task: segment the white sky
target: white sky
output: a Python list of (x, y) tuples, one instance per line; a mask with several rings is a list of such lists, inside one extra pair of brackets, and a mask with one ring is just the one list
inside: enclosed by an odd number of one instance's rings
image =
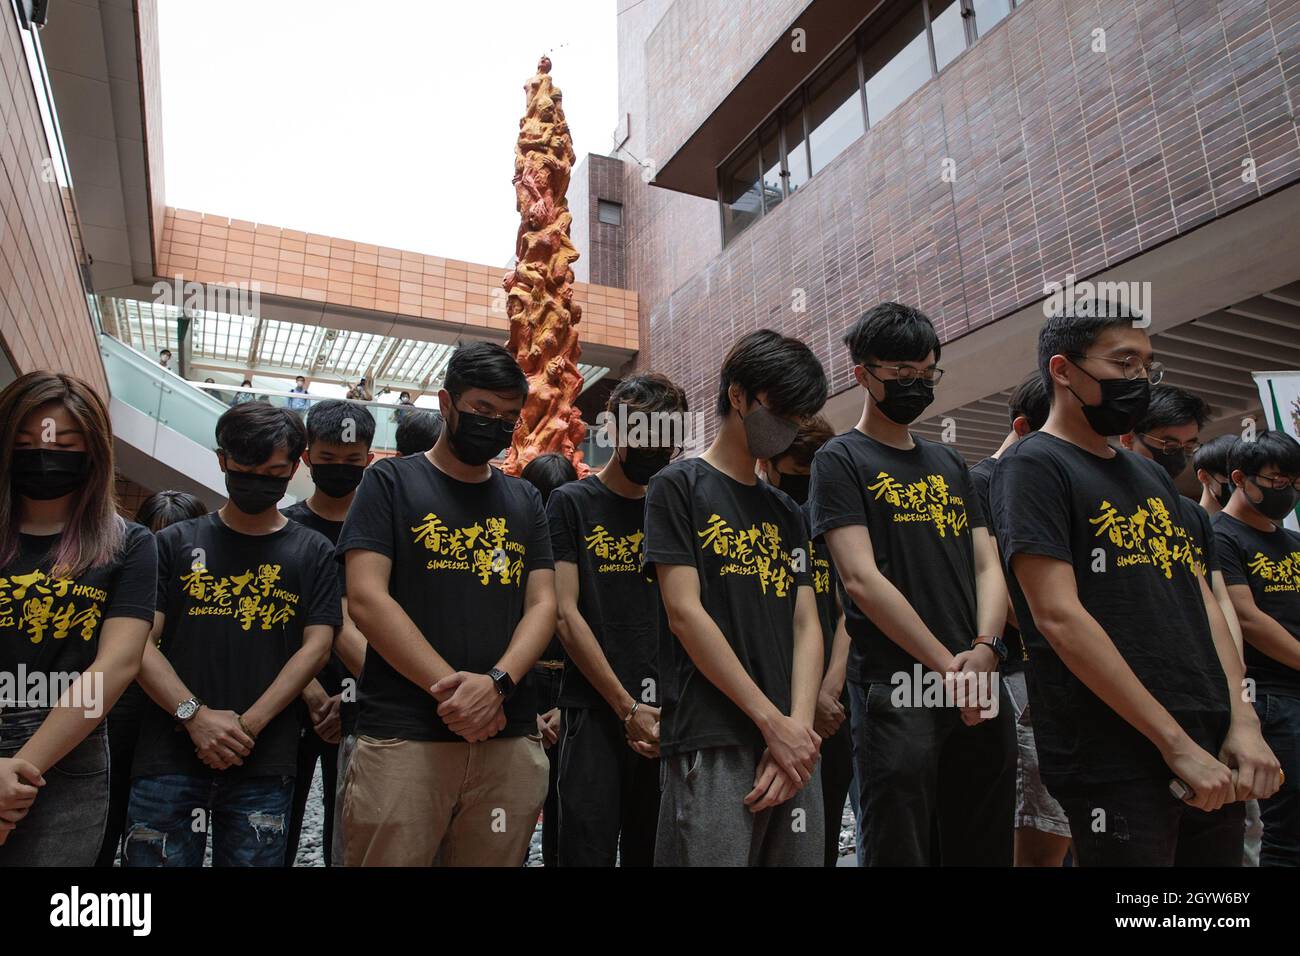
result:
[(518, 221), (511, 182), (514, 144), (524, 107), (523, 82), (533, 74), (539, 56), (549, 51), (579, 160), (588, 152), (608, 153), (617, 119), (616, 0), (573, 0), (541, 6), (516, 0), (388, 0), (371, 4), (350, 0), (159, 0), (166, 201), (172, 206), (497, 266), (512, 256)]

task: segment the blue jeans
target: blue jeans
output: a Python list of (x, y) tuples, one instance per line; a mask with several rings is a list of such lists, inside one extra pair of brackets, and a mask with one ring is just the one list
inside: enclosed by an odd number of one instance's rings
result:
[(288, 820), (295, 781), (289, 776), (265, 776), (228, 779), (169, 774), (134, 779), (127, 814), (128, 825), (124, 857), (126, 867), (202, 867), (209, 828), (213, 833), (213, 866), (240, 866), (281, 867), (286, 855)]
[[(0, 866), (93, 866), (103, 839), (109, 804), (109, 753), (105, 729), (103, 722), (44, 775), (45, 781), (29, 813), (9, 835), (5, 844), (0, 847)], [(12, 758), (40, 727), (49, 712), (47, 708), (0, 708), (0, 757)]]
[(1300, 698), (1276, 694), (1260, 694), (1255, 703), (1263, 737), (1281, 764), (1285, 777), (1282, 788), (1272, 797), (1259, 803), (1263, 831), (1262, 845), (1259, 858), (1259, 866), (1300, 866)]

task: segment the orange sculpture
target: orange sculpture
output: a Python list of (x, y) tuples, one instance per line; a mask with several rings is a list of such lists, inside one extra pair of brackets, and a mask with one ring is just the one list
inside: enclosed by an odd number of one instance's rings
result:
[(515, 476), (538, 455), (558, 451), (571, 461), (581, 478), (590, 472), (579, 447), (587, 431), (575, 402), (584, 382), (576, 364), (581, 352), (577, 332), (582, 309), (572, 301), (574, 274), (570, 265), (580, 257), (570, 238), (571, 215), (565, 198), (575, 156), (562, 105), (562, 94), (550, 79), (551, 61), (545, 56), (539, 61), (537, 73), (525, 84), (526, 112), (520, 122), (513, 179), (521, 221), (517, 235), (516, 266), (503, 280), (511, 329), (508, 347), (529, 379), (530, 391), (502, 470)]

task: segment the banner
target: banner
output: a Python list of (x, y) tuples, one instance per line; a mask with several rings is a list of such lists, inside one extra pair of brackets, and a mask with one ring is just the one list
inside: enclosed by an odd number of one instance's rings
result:
[[(1300, 371), (1269, 371), (1251, 373), (1256, 382), (1268, 427), (1283, 432), (1300, 442)], [(1285, 520), (1284, 525), (1292, 530), (1300, 530), (1300, 507)]]

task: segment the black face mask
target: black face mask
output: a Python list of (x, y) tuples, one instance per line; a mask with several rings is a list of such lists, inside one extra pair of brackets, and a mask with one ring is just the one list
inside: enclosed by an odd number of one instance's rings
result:
[(748, 449), (751, 455), (760, 460), (772, 459), (786, 451), (793, 442), (798, 433), (799, 425), (778, 416), (761, 404), (757, 404), (751, 412), (742, 416)]
[(1226, 479), (1220, 483), (1220, 489), (1216, 497), (1221, 508), (1226, 507), (1235, 491), (1235, 487), (1230, 479)]
[(625, 448), (625, 457), (619, 461), (625, 477), (634, 484), (641, 486), (647, 485), (650, 479), (667, 465), (671, 459), (672, 449), (658, 448)]
[(1070, 388), (1070, 393), (1080, 401), (1085, 418), (1092, 429), (1098, 434), (1104, 437), (1119, 435), (1132, 431), (1148, 410), (1150, 399), (1150, 383), (1146, 378), (1130, 379), (1097, 379), (1076, 363), (1072, 363), (1100, 385), (1101, 401), (1098, 405), (1088, 405)]
[(260, 514), (275, 506), (285, 495), (290, 479), (263, 475), (250, 472), (239, 472), (227, 470), (225, 476), (228, 496), (232, 504), (241, 511), (250, 515)]
[(466, 465), (481, 466), (494, 458), (511, 443), (514, 427), (494, 418), (458, 410), (455, 428), (448, 433), (449, 445), (456, 457)]
[(808, 496), (810, 484), (810, 475), (779, 473), (779, 489), (787, 494), (797, 503), (801, 505), (806, 503)]
[(362, 479), (365, 466), (340, 463), (309, 464), (313, 482), (320, 491), (329, 497), (342, 498), (353, 492), (357, 487)]
[(1268, 488), (1261, 486), (1256, 482), (1252, 482), (1262, 496), (1259, 502), (1250, 502), (1256, 511), (1274, 523), (1280, 523), (1296, 508), (1297, 494), (1294, 488), (1276, 489)]
[(881, 400), (876, 400), (876, 405), (883, 414), (892, 421), (901, 425), (911, 425), (935, 399), (934, 390), (919, 379), (906, 386), (895, 380), (876, 379), (882, 382), (886, 396)]
[(1158, 464), (1175, 480), (1184, 472), (1188, 464), (1186, 452), (1180, 448), (1177, 452), (1169, 453), (1159, 446), (1152, 446), (1143, 439), (1143, 443), (1151, 453), (1154, 461)]
[(72, 451), (42, 448), (18, 449), (13, 451), (11, 483), (14, 491), (27, 498), (44, 501), (63, 497), (82, 488), (88, 479), (90, 471), (89, 455), (83, 451)]

